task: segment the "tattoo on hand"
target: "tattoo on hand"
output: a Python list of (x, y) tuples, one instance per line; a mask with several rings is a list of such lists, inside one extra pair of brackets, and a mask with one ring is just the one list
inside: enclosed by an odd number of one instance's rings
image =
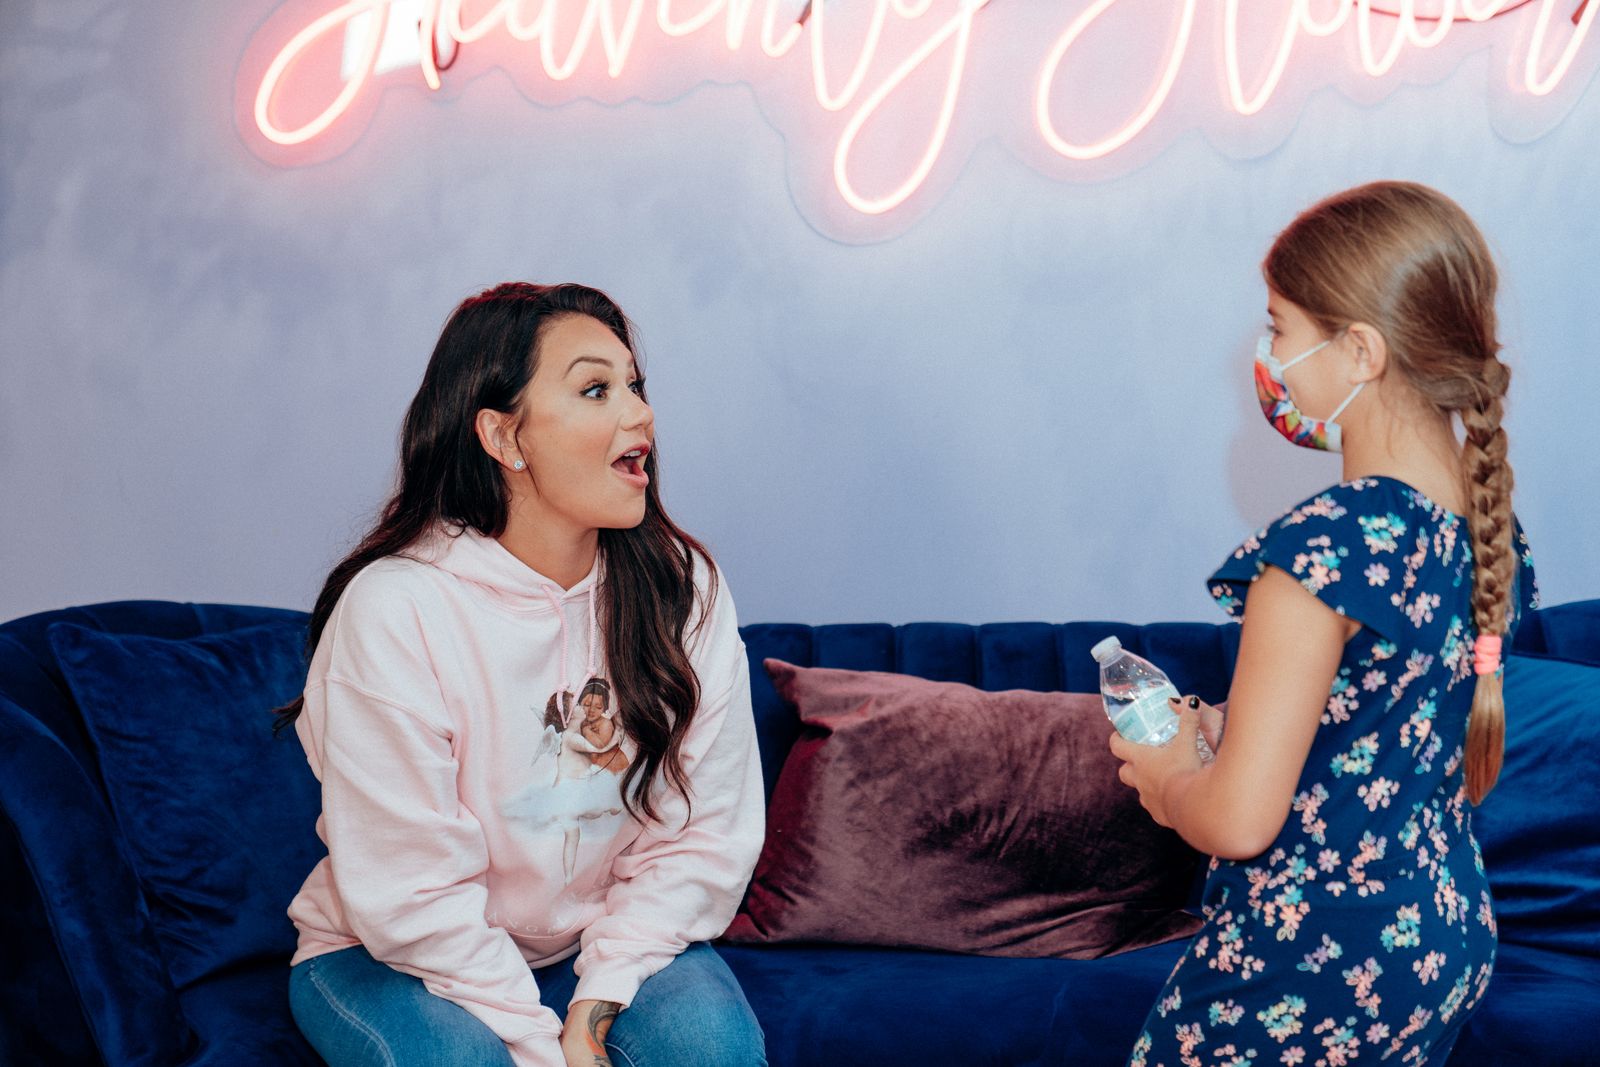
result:
[(598, 1001), (591, 1009), (587, 1020), (586, 1033), (590, 1052), (595, 1056), (594, 1067), (611, 1067), (611, 1062), (605, 1049), (605, 1041), (615, 1017), (620, 1013), (621, 1006), (614, 1002)]

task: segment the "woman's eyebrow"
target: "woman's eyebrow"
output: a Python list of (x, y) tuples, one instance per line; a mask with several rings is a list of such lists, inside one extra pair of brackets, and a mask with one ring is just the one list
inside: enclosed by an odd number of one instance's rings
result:
[(614, 363), (610, 360), (602, 357), (591, 355), (580, 355), (573, 360), (568, 369), (567, 373), (569, 373), (579, 365), (583, 363), (593, 363), (604, 367), (609, 370), (614, 370)]

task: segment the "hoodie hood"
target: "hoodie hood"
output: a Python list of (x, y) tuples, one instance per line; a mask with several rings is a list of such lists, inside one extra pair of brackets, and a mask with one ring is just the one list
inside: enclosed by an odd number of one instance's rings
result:
[[(578, 687), (598, 674), (602, 653), (602, 640), (598, 623), (598, 602), (594, 594), (599, 578), (600, 560), (599, 553), (588, 574), (568, 590), (511, 554), (499, 541), (468, 528), (458, 533), (443, 528), (434, 535), (428, 559), (432, 565), (468, 584), (471, 589), (501, 608), (520, 615), (552, 614), (556, 619), (559, 637), (560, 674), (558, 686), (559, 699), (576, 701)], [(574, 642), (584, 640), (585, 632), (587, 640), (581, 647), (587, 650), (582, 674), (574, 679), (569, 658)], [(567, 604), (577, 601), (585, 601), (586, 619), (574, 626), (568, 626)]]
[(550, 613), (570, 601), (590, 598), (598, 583), (600, 567), (599, 554), (587, 575), (568, 590), (520, 560), (495, 539), (470, 528), (440, 527), (420, 547), (417, 558), (461, 580), (502, 608), (519, 613)]

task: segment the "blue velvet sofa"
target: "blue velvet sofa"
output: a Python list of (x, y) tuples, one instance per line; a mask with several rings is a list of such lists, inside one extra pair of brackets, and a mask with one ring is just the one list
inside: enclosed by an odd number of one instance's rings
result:
[[(102, 639), (136, 657), (98, 691), (110, 702), (178, 682), (154, 651), (208, 642), (205, 663), (216, 669), (304, 625), (304, 615), (267, 608), (122, 601), (35, 615), (0, 626), (0, 1019), (0, 1064), (317, 1064), (288, 1015), (285, 965), (294, 940), (275, 887), (296, 884), (316, 858), (316, 840), (296, 805), (315, 804), (315, 786), (291, 736), (272, 742), (260, 708), (278, 696), (249, 692), (164, 695), (159, 730), (90, 718), (75, 698), (99, 663), (81, 653)], [(1475, 816), (1496, 895), (1502, 943), (1491, 990), (1450, 1059), (1451, 1067), (1568, 1067), (1600, 1063), (1600, 740), (1600, 599), (1545, 609), (1522, 626), (1507, 673), (1510, 744), (1502, 784)], [(723, 947), (765, 1029), (773, 1067), (838, 1067), (842, 1065), (1121, 1065), (1155, 993), (1183, 947), (1176, 942), (1095, 961), (1003, 959), (829, 945)], [(1015, 623), (805, 626), (770, 624), (745, 627), (768, 794), (800, 726), (759, 669), (766, 656), (806, 665), (896, 671), (990, 689), (1094, 691), (1097, 676), (1087, 648), (1108, 633), (1167, 667), (1180, 689), (1223, 700), (1237, 645), (1237, 627), (1205, 624)], [(234, 830), (209, 835), (210, 865), (187, 874), (209, 896), (179, 908), (156, 900), (149, 837), (194, 815)], [(165, 758), (182, 758), (173, 797), (211, 810), (128, 811), (127, 777), (158, 773)], [(228, 737), (188, 735), (229, 700), (251, 710), (228, 725), (265, 756), (225, 759)], [(249, 859), (240, 899), (216, 898), (232, 859)], [(76, 661), (61, 662), (62, 632), (69, 640)]]

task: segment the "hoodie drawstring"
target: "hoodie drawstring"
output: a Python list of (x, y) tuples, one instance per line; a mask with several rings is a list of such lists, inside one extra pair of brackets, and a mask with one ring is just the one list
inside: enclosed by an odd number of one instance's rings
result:
[[(540, 588), (556, 612), (561, 640), (559, 691), (564, 699), (560, 710), (564, 729), (569, 723), (572, 708), (565, 698), (575, 698), (577, 694), (571, 687), (568, 671), (569, 650), (568, 629), (562, 602), (558, 595), (558, 586), (545, 585)], [(588, 591), (589, 609), (589, 644), (584, 677), (584, 684), (595, 677), (598, 666), (599, 640), (597, 616), (597, 594), (599, 579), (598, 575)]]

